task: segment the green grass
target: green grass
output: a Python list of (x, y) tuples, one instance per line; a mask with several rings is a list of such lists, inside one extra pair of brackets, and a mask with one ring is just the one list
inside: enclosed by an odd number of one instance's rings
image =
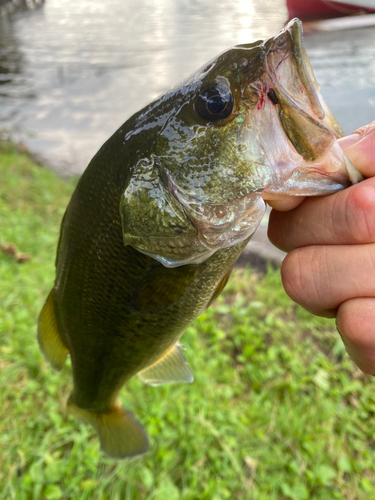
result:
[[(270, 268), (264, 277), (242, 269), (235, 270), (225, 291), (215, 304), (188, 329), (183, 339), (189, 364), (195, 376), (193, 385), (173, 385), (157, 388), (146, 387), (137, 379), (131, 380), (120, 394), (125, 406), (134, 412), (147, 429), (151, 439), (151, 450), (146, 456), (130, 461), (115, 462), (103, 456), (93, 430), (65, 413), (64, 406), (71, 389), (70, 366), (58, 373), (53, 372), (41, 356), (36, 340), (37, 317), (53, 281), (55, 251), (61, 218), (74, 186), (40, 167), (9, 145), (1, 144), (0, 151), (0, 396), (0, 499), (198, 500), (250, 499), (259, 500), (286, 499), (353, 499), (375, 499), (375, 386), (372, 378), (362, 375), (347, 356), (332, 321), (313, 317), (292, 303), (283, 291), (278, 272)], [(9, 243), (31, 258), (19, 263), (17, 252), (6, 252)]]

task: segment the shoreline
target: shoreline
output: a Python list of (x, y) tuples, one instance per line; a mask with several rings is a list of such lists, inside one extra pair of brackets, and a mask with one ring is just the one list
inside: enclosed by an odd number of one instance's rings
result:
[(25, 11), (30, 10), (34, 10), (43, 6), (46, 0), (0, 0), (0, 18), (3, 17), (9, 16), (17, 12)]

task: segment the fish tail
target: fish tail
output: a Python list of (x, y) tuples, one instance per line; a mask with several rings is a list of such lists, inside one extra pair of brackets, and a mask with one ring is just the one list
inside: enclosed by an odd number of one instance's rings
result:
[(97, 432), (100, 440), (102, 450), (111, 458), (120, 459), (129, 458), (146, 453), (149, 449), (149, 443), (147, 434), (144, 428), (135, 418), (131, 412), (126, 410), (122, 407), (120, 402), (118, 402), (108, 409), (101, 412), (93, 412), (82, 409), (73, 403), (71, 395), (67, 404), (68, 411), (85, 422), (91, 424)]
[(55, 370), (61, 370), (69, 353), (68, 349), (64, 344), (60, 333), (57, 324), (53, 300), (53, 290), (51, 290), (40, 314), (38, 324), (38, 341), (42, 352), (48, 361)]

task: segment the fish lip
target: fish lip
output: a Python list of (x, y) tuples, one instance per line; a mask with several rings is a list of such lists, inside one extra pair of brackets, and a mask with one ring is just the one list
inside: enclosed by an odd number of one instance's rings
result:
[(332, 194), (342, 189), (346, 188), (363, 180), (363, 177), (342, 150), (336, 140), (333, 145), (328, 149), (324, 155), (317, 160), (308, 162), (302, 160), (301, 162), (290, 167), (289, 173), (278, 183), (274, 183), (259, 190), (263, 199), (266, 201), (287, 199), (287, 198), (300, 196), (318, 196)]
[[(312, 111), (319, 121), (325, 119), (325, 112), (317, 93), (319, 87), (314, 77), (309, 74), (309, 68), (312, 74), (312, 70), (303, 47), (303, 32), (302, 23), (299, 19), (295, 18), (288, 23), (276, 36), (270, 38), (264, 42), (266, 49), (266, 69), (276, 90), (278, 90), (280, 86), (275, 72), (284, 60), (291, 56), (296, 59), (298, 75), (305, 89), (308, 100)], [(286, 49), (284, 56), (279, 62), (275, 70), (271, 66), (270, 55), (284, 49)]]
[[(320, 158), (317, 162), (308, 162), (305, 164), (306, 168), (311, 168), (314, 164), (321, 165), (325, 165), (325, 170), (323, 174), (330, 176), (334, 181), (340, 184), (344, 188), (362, 181), (364, 178), (341, 148), (336, 139), (331, 147), (327, 151), (324, 156)], [(324, 159), (329, 157), (330, 162), (324, 163)]]

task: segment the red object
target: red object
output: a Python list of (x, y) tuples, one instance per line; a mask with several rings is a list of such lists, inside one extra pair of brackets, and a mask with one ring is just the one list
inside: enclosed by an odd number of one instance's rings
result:
[(340, 3), (335, 1), (323, 0), (288, 0), (286, 1), (290, 19), (297, 17), (303, 20), (310, 20), (343, 16), (355, 14), (361, 12), (375, 12), (375, 9), (364, 7), (357, 5), (352, 5), (349, 3)]

